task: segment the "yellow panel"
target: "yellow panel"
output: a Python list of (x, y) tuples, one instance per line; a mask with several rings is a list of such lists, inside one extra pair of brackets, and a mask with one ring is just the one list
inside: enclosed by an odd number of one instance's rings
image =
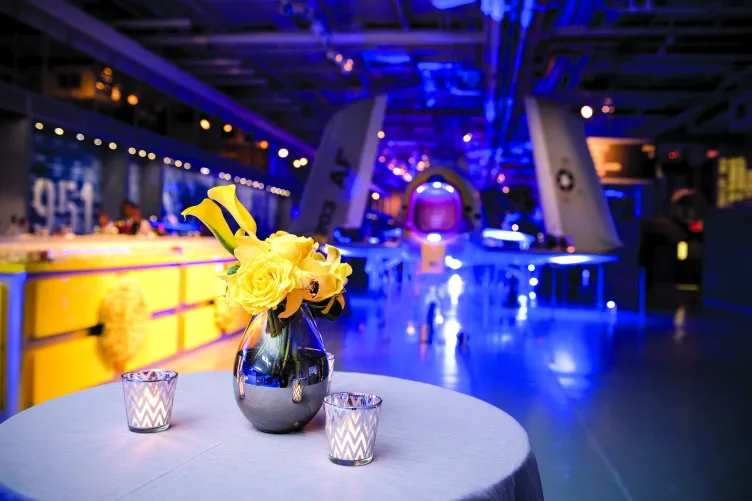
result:
[(226, 333), (234, 333), (241, 330), (245, 328), (248, 323), (250, 319), (250, 315), (245, 312), (242, 308), (238, 313), (237, 317), (237, 321), (231, 329)]
[(431, 274), (444, 273), (445, 245), (432, 245), (423, 243), (421, 246), (421, 273)]
[(103, 364), (97, 350), (98, 338), (94, 336), (89, 336), (31, 350), (26, 360), (30, 364), (31, 403), (35, 405), (51, 399), (109, 381), (113, 378), (114, 372)]
[(126, 370), (132, 370), (145, 367), (155, 362), (168, 358), (177, 354), (178, 349), (179, 331), (178, 315), (170, 315), (152, 319), (150, 323), (148, 335), (143, 347), (135, 357), (131, 361), (126, 364)]
[(183, 268), (184, 290), (183, 303), (189, 305), (212, 300), (216, 298), (222, 284), (222, 282), (218, 277), (225, 269), (227, 264), (218, 263), (206, 264), (187, 266)]
[(26, 284), (25, 305), (25, 320), (24, 324), (26, 335), (32, 337), (42, 337), (89, 328), (99, 323), (99, 309), (102, 298), (113, 286), (116, 276), (113, 272), (106, 274), (89, 274), (39, 279), (32, 279)]
[(220, 337), (220, 332), (216, 324), (215, 317), (215, 307), (210, 305), (182, 312), (184, 329), (183, 348), (188, 349), (198, 347)]
[(5, 398), (6, 376), (5, 370), (6, 350), (6, 344), (7, 328), (6, 324), (7, 320), (7, 293), (5, 285), (0, 282), (0, 412), (5, 408)]
[(179, 301), (179, 290), (180, 270), (176, 267), (165, 267), (131, 271), (126, 274), (130, 277), (137, 278), (146, 297), (147, 304), (151, 312), (162, 311), (178, 307)]

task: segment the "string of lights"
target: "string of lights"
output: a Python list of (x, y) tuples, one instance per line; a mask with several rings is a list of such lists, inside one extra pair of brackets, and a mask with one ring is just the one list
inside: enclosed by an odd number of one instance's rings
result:
[[(288, 197), (291, 195), (291, 191), (274, 186), (266, 185), (262, 182), (235, 176), (234, 181), (242, 185), (261, 190), (265, 189), (269, 192), (277, 196)], [(165, 165), (172, 166), (179, 169), (191, 170), (193, 166), (188, 162), (166, 156), (161, 159)], [(154, 153), (131, 146), (126, 150), (129, 155), (147, 158), (150, 160), (157, 160), (158, 156)], [(217, 178), (227, 181), (233, 180), (232, 175), (224, 172), (220, 172)], [(208, 167), (204, 166), (197, 169), (201, 175), (210, 175), (211, 171)], [(64, 129), (57, 127), (52, 131), (59, 136), (63, 136), (65, 133)], [(35, 129), (42, 131), (45, 128), (43, 122), (35, 122)], [(85, 135), (77, 132), (74, 137), (79, 141), (86, 141)], [(95, 137), (92, 142), (96, 146), (101, 146), (105, 143), (99, 138)], [(117, 150), (118, 144), (114, 142), (109, 142), (107, 146), (111, 150)], [(305, 161), (307, 165), (307, 159), (300, 159)]]

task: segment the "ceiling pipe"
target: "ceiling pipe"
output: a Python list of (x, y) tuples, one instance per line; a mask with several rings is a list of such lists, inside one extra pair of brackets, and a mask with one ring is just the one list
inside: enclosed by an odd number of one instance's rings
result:
[[(446, 46), (479, 44), (483, 42), (483, 33), (473, 31), (413, 30), (409, 31), (395, 30), (370, 30), (362, 32), (330, 33), (329, 42), (335, 46), (419, 46), (427, 45)], [(290, 46), (299, 45), (306, 46), (317, 43), (317, 36), (310, 32), (284, 32), (270, 31), (260, 32), (190, 35), (158, 35), (142, 37), (138, 39), (147, 45), (164, 46), (219, 46), (228, 45), (237, 47), (267, 45), (275, 46), (282, 45)]]
[(651, 28), (616, 27), (594, 28), (587, 28), (572, 26), (555, 29), (543, 37), (547, 40), (566, 40), (570, 43), (581, 41), (586, 42), (602, 39), (635, 38), (698, 37), (739, 36), (749, 35), (749, 27), (673, 27), (665, 28), (661, 27)]
[(189, 30), (192, 26), (191, 20), (186, 18), (178, 18), (174, 19), (132, 19), (115, 21), (109, 24), (115, 28), (135, 31), (140, 30), (176, 29)]
[(501, 41), (505, 10), (501, 10), (495, 15), (486, 17), (484, 35), (486, 40), (484, 54), (485, 92), (483, 114), (486, 124), (487, 145), (490, 152), (487, 169), (491, 170), (498, 142), (495, 124), (497, 123), (498, 105), (499, 71), (501, 56)]
[(500, 135), (500, 147), (504, 156), (509, 134), (509, 126), (520, 73), (520, 69), (523, 63), (523, 59), (527, 45), (527, 40), (529, 29), (534, 13), (534, 0), (523, 0), (523, 4), (521, 10), (519, 19), (520, 33), (517, 41), (516, 52), (513, 64), (511, 77), (506, 91), (504, 114), (501, 124)]
[[(543, 29), (543, 22), (547, 6), (548, 0), (540, 0), (536, 8), (534, 8), (531, 34), (528, 35), (529, 39), (525, 52), (525, 57), (520, 71), (526, 76), (513, 88), (513, 107), (511, 121), (502, 139), (502, 149), (506, 151), (508, 143), (518, 129), (520, 123), (524, 115), (523, 104), (523, 99), (518, 99), (530, 94), (532, 83), (527, 72), (531, 69), (533, 55)], [(519, 111), (515, 115), (514, 111)]]

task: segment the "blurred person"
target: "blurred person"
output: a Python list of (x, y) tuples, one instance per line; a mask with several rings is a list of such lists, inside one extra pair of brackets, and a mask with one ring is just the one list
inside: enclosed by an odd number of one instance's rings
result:
[(29, 234), (30, 232), (30, 222), (25, 218), (23, 217), (18, 219), (18, 226), (20, 230), (21, 234)]
[(142, 217), (140, 208), (136, 203), (126, 199), (121, 205), (121, 210), (124, 220), (122, 225), (119, 225), (120, 229), (120, 233), (132, 235), (153, 235), (153, 231), (149, 221)]
[(8, 236), (17, 236), (21, 234), (21, 229), (18, 219), (16, 215), (11, 215), (10, 220), (10, 224), (5, 233)]
[(108, 214), (101, 212), (98, 217), (98, 232), (106, 234), (117, 233), (118, 230), (115, 224), (110, 218)]

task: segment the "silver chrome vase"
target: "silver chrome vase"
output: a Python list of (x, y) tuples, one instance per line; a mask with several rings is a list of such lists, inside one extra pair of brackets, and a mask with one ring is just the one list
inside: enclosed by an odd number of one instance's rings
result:
[(280, 319), (276, 312), (264, 312), (253, 317), (246, 328), (236, 355), (233, 372), (235, 376), (234, 392), (239, 409), (257, 430), (270, 433), (286, 433), (300, 430), (314, 417), (321, 407), (327, 391), (329, 370), (326, 351), (316, 323), (308, 307), (304, 305), (288, 319)]

